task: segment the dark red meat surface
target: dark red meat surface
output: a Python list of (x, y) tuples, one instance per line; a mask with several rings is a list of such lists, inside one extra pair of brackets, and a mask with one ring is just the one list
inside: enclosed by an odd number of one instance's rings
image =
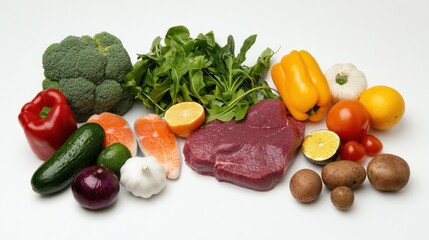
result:
[(239, 186), (259, 191), (266, 191), (272, 189), (283, 177), (303, 139), (305, 129), (305, 125), (289, 116), (283, 103), (276, 99), (269, 99), (260, 102), (250, 107), (245, 119), (239, 122), (233, 121), (226, 122), (212, 121), (204, 127), (194, 132), (186, 139), (183, 151), (187, 165), (200, 174), (213, 176), (219, 181), (232, 183)]

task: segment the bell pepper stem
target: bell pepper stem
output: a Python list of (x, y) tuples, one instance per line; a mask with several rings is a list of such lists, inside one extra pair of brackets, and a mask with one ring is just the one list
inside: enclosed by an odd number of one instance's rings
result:
[(51, 109), (50, 107), (45, 107), (47, 106), (43, 107), (39, 114), (40, 118), (44, 119), (45, 118), (47, 117)]
[(348, 79), (348, 75), (344, 73), (338, 73), (336, 76), (336, 82), (341, 85), (345, 85), (343, 84), (347, 83)]
[(315, 105), (313, 108), (309, 109), (306, 113), (310, 116), (316, 114), (318, 110), (320, 107), (321, 106)]

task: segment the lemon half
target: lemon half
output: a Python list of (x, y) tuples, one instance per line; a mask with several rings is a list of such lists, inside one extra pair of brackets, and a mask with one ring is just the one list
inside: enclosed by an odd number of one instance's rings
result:
[(338, 158), (340, 150), (340, 138), (335, 132), (328, 130), (323, 129), (321, 130), (317, 130), (312, 132), (305, 137), (303, 141), (301, 151), (304, 156), (310, 161), (316, 164), (321, 165), (325, 165), (330, 162), (334, 161)]

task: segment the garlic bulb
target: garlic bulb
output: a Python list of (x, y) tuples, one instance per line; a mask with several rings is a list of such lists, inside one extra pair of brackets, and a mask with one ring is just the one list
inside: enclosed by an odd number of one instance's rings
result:
[(341, 100), (348, 99), (357, 100), (362, 92), (367, 88), (367, 80), (365, 74), (350, 63), (344, 64), (336, 64), (329, 69), (325, 72), (325, 76), (328, 82), (331, 91), (333, 103), (335, 103)]
[(121, 177), (120, 181), (123, 186), (130, 192), (137, 197), (148, 198), (153, 195), (157, 194), (163, 189), (167, 182), (166, 177), (166, 172), (164, 167), (153, 157), (133, 157), (128, 159), (125, 163), (121, 168)]

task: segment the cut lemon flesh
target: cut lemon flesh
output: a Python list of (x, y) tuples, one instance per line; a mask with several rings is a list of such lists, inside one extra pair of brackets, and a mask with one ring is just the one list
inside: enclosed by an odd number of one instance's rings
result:
[(205, 114), (203, 106), (201, 104), (194, 102), (181, 102), (170, 107), (166, 112), (164, 117), (170, 129), (178, 136), (185, 138), (192, 132), (196, 130), (201, 127), (204, 123), (205, 119)]
[(336, 160), (339, 154), (340, 144), (340, 138), (335, 132), (328, 130), (322, 129), (324, 130), (317, 130), (309, 134), (305, 137), (303, 141), (301, 150), (303, 155), (310, 161), (319, 165), (325, 165), (330, 162)]

